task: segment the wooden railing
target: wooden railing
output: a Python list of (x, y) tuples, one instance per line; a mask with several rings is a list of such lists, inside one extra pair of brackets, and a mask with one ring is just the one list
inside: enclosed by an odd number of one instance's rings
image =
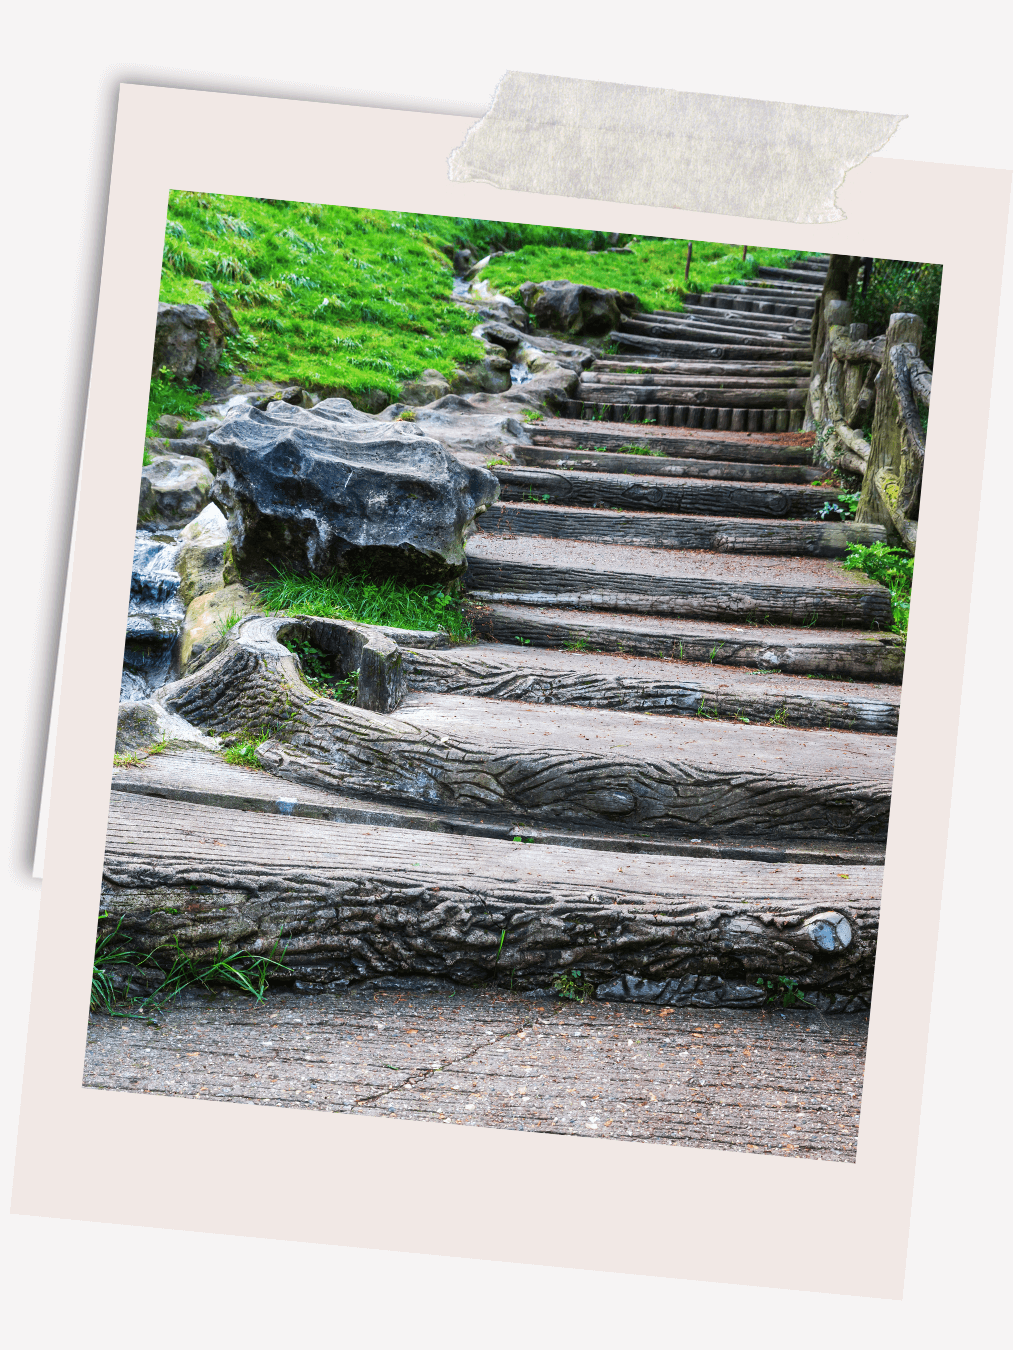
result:
[[(851, 323), (851, 305), (846, 299), (862, 259), (845, 255), (832, 255), (824, 290), (813, 320), (813, 366), (803, 429), (816, 431), (826, 461), (863, 479), (856, 521), (884, 524), (892, 537), (914, 552), (926, 444), (917, 404), (930, 402), (932, 372), (919, 355), (924, 322), (917, 314), (893, 313), (886, 334), (870, 342), (866, 325)], [(867, 439), (858, 429), (867, 424), (872, 410), (872, 425)]]

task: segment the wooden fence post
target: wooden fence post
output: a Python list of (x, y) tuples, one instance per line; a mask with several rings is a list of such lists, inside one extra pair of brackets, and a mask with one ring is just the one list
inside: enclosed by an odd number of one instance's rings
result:
[(690, 240), (688, 244), (686, 264), (685, 266), (684, 281), (688, 282), (692, 257), (693, 244)]

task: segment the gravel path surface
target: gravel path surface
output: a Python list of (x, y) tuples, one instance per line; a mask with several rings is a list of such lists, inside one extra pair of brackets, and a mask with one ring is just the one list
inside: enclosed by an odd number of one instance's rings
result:
[(383, 987), (367, 987), (336, 994), (269, 993), (261, 1005), (240, 994), (184, 995), (150, 1023), (95, 1015), (90, 1024), (83, 1079), (87, 1087), (208, 1098), (502, 1128), (768, 1153), (847, 1162), (855, 1161), (867, 1027), (865, 1016), (825, 1018), (813, 1012), (686, 1009), (624, 1003), (567, 1003), (550, 994), (520, 996), (500, 990), (457, 988), (433, 980), (390, 981)]

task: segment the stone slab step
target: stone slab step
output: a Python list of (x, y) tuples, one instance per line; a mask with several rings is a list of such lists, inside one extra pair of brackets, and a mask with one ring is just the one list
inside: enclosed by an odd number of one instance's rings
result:
[(869, 544), (887, 541), (885, 526), (847, 522), (810, 522), (729, 519), (635, 512), (599, 510), (561, 506), (500, 501), (492, 506), (479, 519), (480, 533), (519, 536), (538, 536), (654, 548), (700, 549), (718, 552), (844, 558), (851, 543)]
[(753, 463), (811, 463), (815, 441), (812, 433), (721, 433), (710, 431), (656, 427), (637, 429), (611, 424), (589, 426), (587, 421), (563, 418), (529, 424), (529, 435), (536, 446), (566, 449), (603, 446), (612, 451), (631, 445), (661, 450), (665, 456)]
[(676, 857), (723, 858), (775, 863), (812, 863), (835, 867), (880, 866), (884, 860), (883, 845), (872, 843), (781, 841), (776, 843), (669, 835), (662, 840), (644, 832), (628, 833), (615, 828), (574, 830), (542, 823), (539, 827), (507, 815), (450, 813), (386, 801), (372, 801), (291, 782), (263, 770), (228, 764), (218, 756), (194, 750), (169, 750), (138, 765), (114, 769), (113, 792), (227, 810), (251, 812), (295, 819), (315, 819), (350, 825), (456, 835), (520, 844), (536, 843), (548, 847), (596, 850), (622, 854), (639, 853)]
[(827, 469), (804, 463), (755, 463), (714, 458), (691, 458), (654, 451), (650, 454), (612, 453), (604, 449), (589, 448), (569, 451), (554, 447), (535, 446), (517, 446), (514, 454), (527, 465), (534, 467), (572, 467), (584, 470), (628, 474), (640, 474), (658, 477), (675, 477), (756, 483), (809, 483), (822, 480), (826, 475)]
[[(560, 456), (556, 462), (562, 467), (527, 468), (497, 467), (493, 470), (500, 482), (502, 499), (613, 509), (659, 511), (693, 515), (741, 516), (755, 518), (816, 519), (827, 498), (826, 489), (787, 484), (710, 481), (704, 478), (680, 478), (677, 472), (665, 475), (660, 468), (666, 461), (653, 457), (583, 453), (578, 457)], [(618, 461), (622, 472), (609, 472), (608, 460)]]
[(682, 619), (603, 612), (578, 612), (574, 606), (561, 606), (548, 596), (538, 605), (531, 594), (514, 596), (512, 600), (488, 601), (474, 611), (473, 624), (477, 634), (502, 644), (516, 643), (532, 647), (561, 649), (578, 644), (581, 650), (686, 661), (747, 670), (822, 677), (832, 680), (901, 684), (904, 664), (904, 643), (892, 633), (709, 623)]
[(588, 707), (665, 716), (699, 717), (740, 722), (896, 735), (900, 692), (895, 686), (859, 686), (787, 676), (744, 674), (703, 664), (571, 651), (533, 654), (522, 647), (492, 643), (445, 651), (406, 651), (404, 658), (410, 692), (454, 694), (543, 704)]
[(773, 388), (727, 387), (684, 387), (653, 382), (643, 383), (598, 382), (589, 378), (581, 381), (577, 392), (581, 400), (597, 402), (665, 404), (735, 409), (803, 409), (809, 388), (800, 384)]
[(314, 983), (396, 975), (437, 975), (472, 982), (495, 975), (501, 966), (530, 986), (549, 984), (554, 974), (576, 966), (598, 979), (627, 975), (673, 978), (705, 971), (755, 983), (757, 973), (789, 973), (805, 987), (831, 994), (867, 992), (872, 986), (882, 874), (879, 868), (790, 865), (604, 853), (460, 838), (315, 820), (296, 820), (114, 792), (111, 798), (105, 857), (102, 932), (120, 925), (119, 936), (136, 948), (151, 950), (171, 937), (188, 956), (223, 949), (282, 954), (292, 977)]
[(816, 558), (751, 556), (747, 559), (707, 552), (654, 549), (546, 538), (536, 545), (532, 539), (476, 534), (468, 541), (465, 583), (469, 591), (585, 595), (589, 609), (606, 606), (640, 612), (709, 620), (737, 617), (811, 627), (888, 628), (893, 618), (889, 591), (858, 572), (846, 571), (834, 562)]
[(623, 318), (621, 331), (628, 335), (654, 339), (699, 342), (714, 341), (733, 347), (755, 347), (759, 349), (776, 351), (779, 357), (791, 357), (810, 350), (808, 340), (791, 341), (786, 335), (770, 331), (756, 332), (738, 327), (689, 319), (681, 323), (670, 321)]
[(746, 359), (746, 347), (750, 359), (754, 361), (767, 360), (780, 362), (804, 360), (809, 353), (809, 347), (746, 343), (723, 339), (708, 339), (703, 328), (686, 327), (688, 336), (678, 340), (669, 333), (660, 333), (661, 325), (657, 325), (657, 336), (646, 336), (628, 329), (614, 330), (608, 334), (607, 341), (623, 352), (664, 357), (712, 361), (741, 361)]

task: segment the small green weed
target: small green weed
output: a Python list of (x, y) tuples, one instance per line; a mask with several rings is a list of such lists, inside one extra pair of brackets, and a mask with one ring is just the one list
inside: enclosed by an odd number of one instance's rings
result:
[(582, 638), (570, 638), (564, 644), (564, 649), (569, 651), (578, 652), (582, 652), (587, 650), (588, 646), (587, 640)]
[(560, 998), (582, 1003), (593, 994), (595, 987), (591, 981), (585, 978), (580, 970), (575, 968), (567, 972), (561, 972), (553, 978), (553, 987)]
[(412, 408), (406, 408), (399, 413), (397, 419), (408, 422), (416, 422), (416, 411)]
[(530, 409), (525, 409), (522, 414), (523, 419), (529, 423), (544, 420), (544, 413)]
[(495, 456), (488, 459), (485, 463), (486, 467), (491, 468), (502, 466), (509, 466), (509, 461), (501, 457)]
[(220, 618), (217, 626), (220, 635), (223, 639), (230, 631), (236, 627), (245, 616), (233, 609), (227, 615)]
[(771, 978), (763, 977), (757, 978), (757, 984), (766, 991), (766, 1005), (780, 1005), (786, 1008), (797, 1006), (812, 1006), (799, 991), (798, 981), (785, 976), (778, 976)]
[(520, 635), (515, 635), (515, 639), (519, 644), (524, 645), (530, 645), (531, 640)]
[(835, 518), (843, 520), (849, 520), (854, 518), (860, 497), (860, 492), (845, 492), (838, 494), (836, 502), (825, 502), (817, 514), (822, 519)]
[(783, 704), (773, 715), (770, 720), (770, 725), (783, 726), (787, 726), (788, 714), (787, 705)]
[(226, 749), (223, 753), (223, 757), (227, 763), (243, 766), (259, 770), (262, 768), (256, 755), (256, 750), (266, 737), (260, 740), (243, 740)]
[(280, 641), (291, 651), (299, 657), (303, 681), (316, 693), (339, 702), (354, 704), (358, 694), (359, 672), (355, 670), (343, 678), (334, 670), (334, 658), (313, 645), (307, 640), (284, 636)]

